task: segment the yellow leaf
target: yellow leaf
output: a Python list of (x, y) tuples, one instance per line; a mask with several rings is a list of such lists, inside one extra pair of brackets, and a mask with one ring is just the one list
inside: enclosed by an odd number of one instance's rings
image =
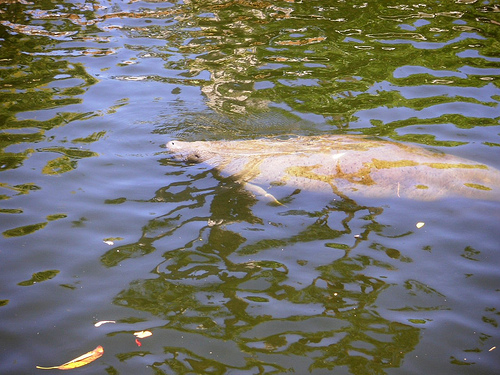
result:
[(148, 337), (152, 335), (152, 332), (148, 331), (138, 331), (140, 332), (135, 332), (134, 335), (138, 338), (143, 338)]
[(41, 369), (55, 369), (66, 370), (80, 367), (85, 365), (101, 357), (104, 351), (102, 346), (99, 345), (93, 350), (59, 366), (47, 367), (36, 366), (36, 368)]

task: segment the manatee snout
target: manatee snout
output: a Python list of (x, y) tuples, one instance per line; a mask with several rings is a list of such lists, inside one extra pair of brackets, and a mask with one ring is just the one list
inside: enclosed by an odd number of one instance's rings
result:
[(181, 149), (180, 141), (173, 140), (166, 143), (166, 147), (169, 151), (174, 152), (180, 149)]
[(166, 143), (167, 150), (173, 153), (175, 158), (189, 162), (194, 163), (199, 163), (203, 161), (201, 157), (200, 153), (196, 152), (196, 150), (192, 150), (189, 146), (193, 144), (192, 143), (173, 140)]

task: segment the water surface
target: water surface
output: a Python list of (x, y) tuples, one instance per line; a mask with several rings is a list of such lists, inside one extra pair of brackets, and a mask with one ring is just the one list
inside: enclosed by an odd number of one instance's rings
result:
[[(495, 374), (500, 365), (500, 270), (500, 203), (493, 201), (451, 198), (429, 203), (397, 199), (347, 200), (334, 197), (320, 199), (303, 192), (279, 207), (256, 198), (235, 182), (202, 165), (191, 165), (171, 159), (163, 144), (172, 139), (195, 140), (247, 139), (326, 134), (363, 134), (424, 146), (481, 162), (499, 169), (500, 123), (500, 12), (496, 2), (467, 0), (445, 2), (329, 1), (35, 1), (0, 1), (0, 233), (0, 374), (29, 374), (41, 372), (34, 367), (59, 365), (102, 344), (105, 355), (75, 372), (86, 374), (423, 374)], [(133, 332), (148, 329), (154, 334), (136, 343)], [(95, 327), (99, 320), (117, 321)]]

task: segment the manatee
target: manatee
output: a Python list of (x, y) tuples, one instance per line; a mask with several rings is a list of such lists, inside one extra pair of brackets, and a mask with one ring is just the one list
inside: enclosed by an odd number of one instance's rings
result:
[(394, 197), (428, 201), (451, 197), (462, 197), (500, 201), (500, 171), (485, 164), (416, 146), (362, 136), (332, 135), (322, 136), (299, 136), (284, 140), (274, 138), (251, 140), (223, 141), (202, 141), (186, 142), (175, 140), (168, 142), (166, 146), (175, 158), (192, 163), (204, 163), (218, 170), (222, 176), (233, 178), (254, 192), (273, 197), (281, 189), (286, 188), (337, 195), (344, 198), (353, 198), (360, 196), (373, 198)]

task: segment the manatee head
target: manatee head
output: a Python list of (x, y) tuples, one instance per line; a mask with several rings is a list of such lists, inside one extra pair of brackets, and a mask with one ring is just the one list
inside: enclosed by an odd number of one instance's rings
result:
[(210, 152), (205, 143), (206, 142), (186, 142), (175, 140), (166, 143), (166, 148), (173, 154), (176, 159), (193, 163), (200, 163), (205, 161), (213, 157), (213, 152)]

